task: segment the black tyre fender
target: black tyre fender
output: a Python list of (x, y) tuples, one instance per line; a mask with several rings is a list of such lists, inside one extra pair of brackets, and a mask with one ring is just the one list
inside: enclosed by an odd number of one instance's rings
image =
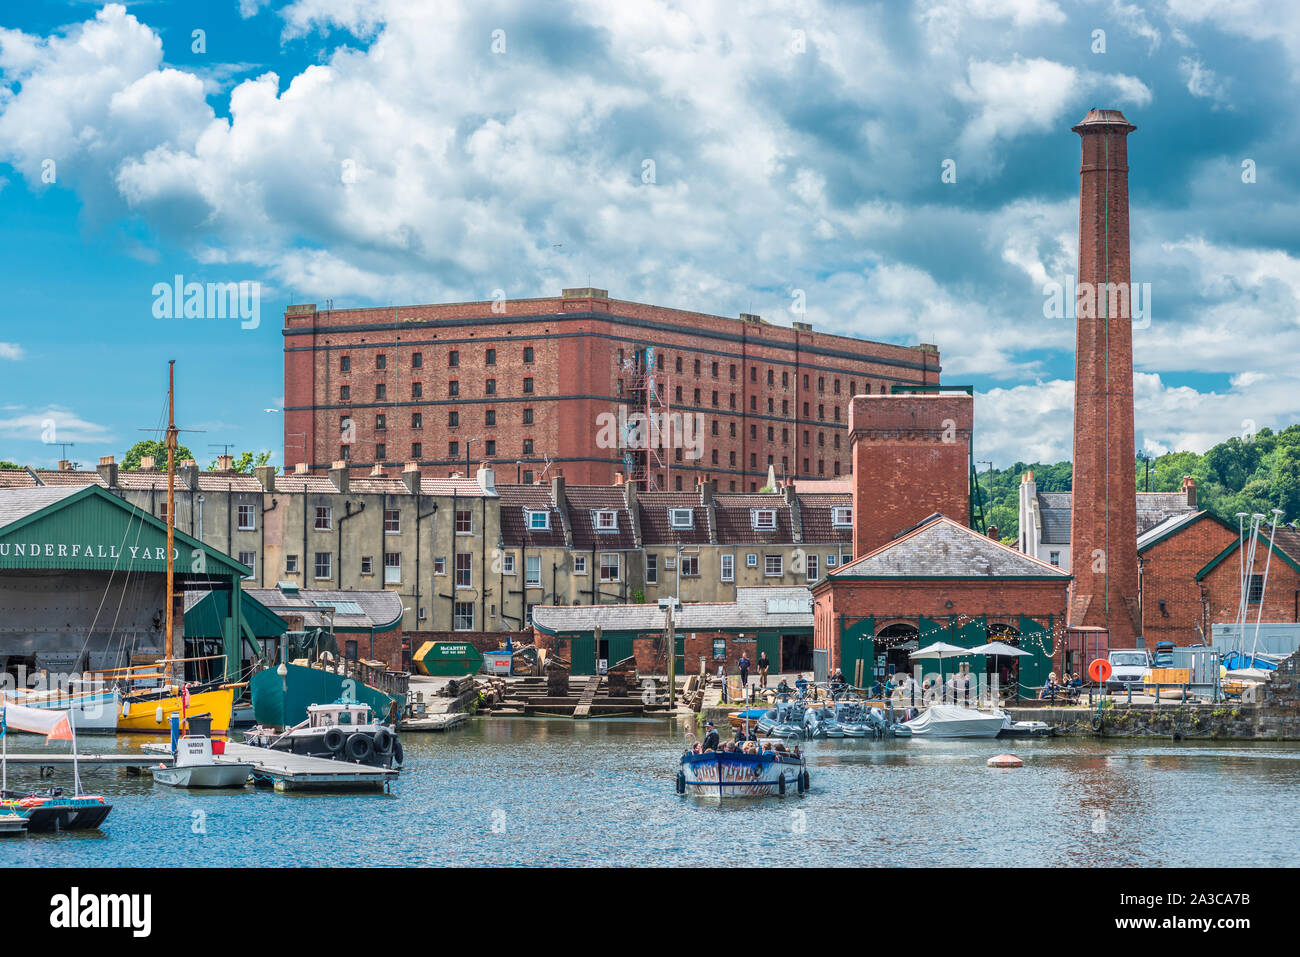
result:
[(374, 745), (370, 737), (363, 733), (355, 733), (347, 739), (345, 748), (346, 754), (349, 760), (359, 763), (363, 763), (373, 755)]
[(392, 758), (392, 764), (401, 767), (404, 762), (404, 754), (401, 742), (395, 738), (394, 740), (391, 758)]
[(347, 737), (341, 728), (337, 727), (331, 727), (324, 733), (323, 744), (331, 753), (338, 753), (345, 745)]
[(778, 795), (785, 795), (787, 786), (785, 773), (784, 771), (779, 775), (778, 782)]
[(1101, 733), (1104, 729), (1105, 724), (1104, 719), (1101, 715), (1095, 715), (1091, 721), (1091, 727), (1094, 732)]
[(392, 731), (385, 727), (381, 727), (374, 735), (372, 743), (376, 754), (387, 756), (392, 750), (396, 737)]
[(684, 794), (686, 789), (686, 781), (684, 773), (680, 769), (676, 776), (676, 792), (679, 794)]

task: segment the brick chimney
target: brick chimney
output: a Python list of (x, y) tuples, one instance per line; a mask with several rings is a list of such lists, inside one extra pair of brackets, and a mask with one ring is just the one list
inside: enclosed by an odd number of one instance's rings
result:
[(260, 484), (265, 492), (275, 492), (275, 478), (276, 470), (274, 466), (268, 465), (254, 467), (254, 474)]
[(233, 471), (234, 465), (234, 459), (232, 455), (228, 454), (220, 454), (217, 459), (217, 471), (224, 472), (228, 472)]
[(332, 463), (329, 473), (331, 481), (341, 493), (347, 493), (349, 490), (349, 473), (346, 462), (342, 460), (337, 460)]
[(100, 457), (97, 470), (101, 478), (109, 488), (118, 488), (118, 468), (113, 455)]
[(71, 460), (64, 460), (58, 461), (58, 471), (72, 471), (73, 469)]
[(1072, 506), (1071, 521), (1071, 594), (1068, 624), (1107, 628), (1111, 647), (1134, 647), (1138, 633), (1137, 602), (1138, 589), (1131, 309), (1127, 137), (1136, 128), (1117, 110), (1093, 109), (1073, 130), (1081, 137), (1080, 199)]
[(294, 472), (295, 475), (305, 475), (309, 474), (309, 467), (306, 462), (295, 463)]
[(1000, 540), (998, 525), (989, 525), (987, 531), (987, 537), (996, 541)]
[(405, 464), (401, 477), (409, 492), (414, 495), (419, 494), (421, 489), (421, 474), (417, 463), (413, 462), (409, 462)]
[(178, 478), (185, 488), (190, 491), (195, 491), (198, 487), (198, 476), (199, 470), (194, 459), (186, 459), (181, 462), (177, 471)]
[(1197, 487), (1194, 478), (1190, 476), (1184, 476), (1182, 483), (1182, 490), (1185, 494), (1188, 507), (1193, 509), (1197, 507)]
[(476, 480), (480, 488), (486, 493), (490, 495), (496, 493), (495, 480), (495, 470), (489, 466), (485, 464), (480, 466), (476, 473)]
[(552, 499), (557, 509), (564, 511), (565, 507), (565, 480), (563, 474), (560, 473), (553, 476), (551, 481), (552, 493)]
[(155, 470), (155, 458), (152, 456), (142, 456), (140, 459), (140, 470)]
[(375, 463), (370, 472), (370, 477), (377, 478), (382, 478), (387, 477), (382, 463)]

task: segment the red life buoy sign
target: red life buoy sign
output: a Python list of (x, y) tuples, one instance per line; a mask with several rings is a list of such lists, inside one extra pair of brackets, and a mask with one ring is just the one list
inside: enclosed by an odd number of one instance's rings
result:
[(1096, 659), (1091, 662), (1088, 670), (1089, 676), (1093, 681), (1099, 684), (1108, 680), (1112, 673), (1112, 667), (1108, 660), (1104, 659)]

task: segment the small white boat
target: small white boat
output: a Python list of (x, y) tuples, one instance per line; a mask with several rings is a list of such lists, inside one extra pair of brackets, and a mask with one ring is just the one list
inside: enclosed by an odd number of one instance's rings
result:
[(213, 753), (211, 739), (206, 736), (187, 735), (180, 738), (178, 744), (175, 765), (171, 767), (159, 766), (152, 769), (155, 781), (168, 786), (191, 788), (237, 788), (245, 785), (253, 769), (253, 765), (231, 761), (219, 761)]
[(913, 737), (934, 738), (996, 738), (1006, 724), (1006, 715), (1000, 712), (988, 713), (971, 708), (937, 704), (930, 706), (917, 717), (904, 724)]
[(26, 817), (13, 811), (5, 813), (0, 813), (0, 836), (8, 836), (26, 834), (29, 822)]

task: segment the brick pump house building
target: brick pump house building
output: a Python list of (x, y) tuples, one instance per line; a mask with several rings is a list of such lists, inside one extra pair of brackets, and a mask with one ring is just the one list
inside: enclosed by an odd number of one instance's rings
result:
[[(744, 313), (738, 319), (611, 299), (606, 290), (580, 287), (550, 298), (339, 310), (291, 304), (284, 316), (285, 369), (284, 462), (306, 462), (319, 475), (341, 460), (364, 476), (376, 465), (398, 467), (413, 461), (428, 477), (466, 470), (467, 461), (492, 463), (522, 486), (548, 478), (558, 466), (572, 485), (610, 485), (620, 475), (643, 490), (688, 491), (707, 474), (722, 492), (758, 492), (771, 466), (783, 478), (832, 478), (849, 470), (845, 405), (850, 395), (888, 393), (894, 386), (937, 387), (940, 373), (939, 351), (931, 345), (898, 346), (815, 332), (807, 322), (784, 328)], [(628, 433), (628, 417), (640, 411), (677, 424), (686, 415), (702, 434), (684, 434), (676, 448)]]

